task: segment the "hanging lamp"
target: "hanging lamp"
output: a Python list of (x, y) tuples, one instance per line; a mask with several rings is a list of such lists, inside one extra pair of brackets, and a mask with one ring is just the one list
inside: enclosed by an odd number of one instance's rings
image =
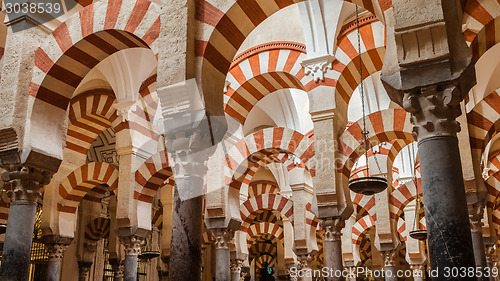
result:
[[(368, 157), (368, 152), (370, 144), (367, 137), (369, 133), (366, 129), (365, 97), (364, 96), (363, 73), (363, 68), (361, 54), (361, 42), (359, 18), (358, 7), (356, 4), (356, 20), (358, 40), (359, 67), (360, 69), (360, 90), (362, 106), (363, 124), (363, 129), (362, 133), (363, 137), (363, 142), (366, 161), (367, 176), (349, 180), (349, 187), (353, 192), (365, 195), (372, 195), (384, 191), (387, 187), (387, 179), (383, 177), (377, 176), (370, 176), (370, 173)], [(376, 156), (374, 155), (375, 160), (378, 168), (380, 169)]]
[(411, 146), (410, 159), (411, 157), (410, 162), (413, 163), (413, 179), (416, 191), (416, 200), (415, 217), (413, 223), (412, 229), (409, 233), (409, 234), (411, 238), (423, 241), (427, 239), (427, 230), (419, 228), (419, 217), (421, 202), (419, 195), (418, 188), (418, 182), (416, 176), (416, 158), (414, 152), (415, 151), (414, 147), (414, 143), (413, 142)]

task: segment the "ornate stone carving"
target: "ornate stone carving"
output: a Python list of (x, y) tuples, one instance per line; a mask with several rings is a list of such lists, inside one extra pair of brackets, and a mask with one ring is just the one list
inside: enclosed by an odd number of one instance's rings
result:
[(384, 267), (396, 266), (396, 262), (397, 250), (392, 250), (388, 251), (384, 251), (383, 253), (384, 259)]
[(297, 256), (298, 260), (298, 268), (300, 269), (304, 269), (306, 270), (311, 268), (310, 265), (311, 260), (312, 262), (312, 258), (310, 254), (302, 254), (304, 255), (299, 255)]
[(57, 244), (47, 244), (46, 243), (45, 248), (48, 253), (49, 261), (60, 261), (62, 260), (64, 251), (67, 249), (67, 245)]
[(230, 230), (224, 229), (217, 229), (213, 231), (213, 234), (215, 239), (214, 243), (217, 249), (223, 248), (227, 248), (228, 249), (231, 243), (232, 244), (233, 242), (234, 232)]
[(120, 241), (124, 246), (125, 250), (125, 255), (138, 255), (140, 251), (140, 246), (144, 243), (145, 239), (146, 238), (134, 235), (130, 235), (132, 236), (125, 236), (119, 237)]
[(124, 270), (124, 266), (120, 260), (116, 259), (110, 259), (109, 262), (112, 267), (114, 273), (114, 277), (117, 278), (123, 278)]
[(410, 268), (412, 271), (414, 276), (419, 276), (423, 277), (425, 275), (424, 272), (425, 268), (424, 264), (412, 264), (411, 263)]
[(407, 111), (412, 114), (411, 121), (414, 126), (414, 131), (417, 135), (419, 140), (435, 136), (455, 136), (460, 130), (460, 124), (455, 119), (461, 115), (460, 103), (462, 99), (461, 93), (455, 85), (449, 84), (444, 85), (424, 87), (419, 90), (415, 90), (404, 94), (402, 106)]
[(325, 241), (326, 242), (340, 241), (342, 233), (341, 232), (342, 230), (345, 226), (345, 221), (341, 218), (329, 218), (321, 221), (321, 225), (324, 231)]
[(482, 220), (484, 213), (484, 202), (476, 202), (476, 203), (468, 205), (468, 210), (471, 229), (472, 233), (473, 232), (479, 233), (482, 232), (482, 227), (484, 224)]
[(20, 165), (9, 165), (2, 170), (2, 180), (11, 186), (11, 190), (7, 193), (13, 203), (20, 200), (27, 201), (36, 201), (41, 196), (39, 189), (50, 182), (53, 174), (50, 172), (41, 170), (41, 169)]
[(305, 60), (300, 64), (304, 67), (306, 76), (307, 75), (313, 75), (314, 79), (314, 80), (317, 84), (320, 81), (324, 81), (326, 72), (332, 69), (333, 67), (332, 62), (334, 61), (335, 57), (330, 55), (325, 55), (327, 56), (323, 56), (315, 58)]

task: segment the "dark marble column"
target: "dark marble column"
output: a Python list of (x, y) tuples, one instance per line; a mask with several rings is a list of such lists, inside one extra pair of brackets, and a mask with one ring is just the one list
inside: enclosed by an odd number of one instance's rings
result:
[(2, 170), (2, 180), (6, 183), (10, 185), (11, 189), (8, 193), (11, 199), (10, 207), (1, 265), (0, 270), (0, 280), (5, 281), (27, 281), (29, 277), (29, 269), (35, 218), (37, 204), (37, 200), (40, 196), (39, 189), (50, 182), (52, 174), (31, 167), (18, 165), (10, 165)]
[(114, 275), (114, 281), (123, 281), (124, 271), (124, 267), (123, 262), (117, 259), (110, 259), (109, 262), (112, 267)]
[[(456, 1), (436, 0), (431, 1), (421, 0), (394, 0), (393, 4), (394, 12), (394, 23), (388, 26), (386, 54), (381, 79), (391, 99), (411, 114), (411, 122), (417, 135), (422, 183), (423, 198), (427, 226), (429, 253), (431, 268), (437, 271), (439, 275), (432, 280), (457, 280), (454, 276), (445, 277), (445, 270), (455, 268), (475, 268), (475, 263), (457, 135), (461, 128), (456, 119), (462, 114), (460, 104), (475, 83), (474, 63), (471, 52), (464, 39), (458, 12), (459, 8)], [(439, 34), (439, 40), (424, 40), (428, 34)], [(478, 280), (474, 277), (466, 277), (459, 280)], [(466, 129), (468, 124), (463, 124)]]
[(144, 243), (145, 239), (145, 236), (129, 235), (131, 236), (119, 236), (121, 242), (124, 246), (125, 250), (125, 259), (123, 263), (124, 267), (123, 280), (126, 281), (137, 281), (137, 267), (138, 257), (140, 250), (140, 245)]
[(79, 271), (79, 279), (77, 280), (82, 281), (91, 281), (87, 279), (90, 277), (89, 276), (89, 274), (92, 264), (92, 262), (90, 262), (78, 261)]
[(189, 193), (191, 189), (203, 189), (203, 178), (193, 176), (191, 177), (188, 176), (181, 178), (176, 177), (176, 186), (173, 199), (174, 203), (174, 207), (172, 221), (172, 235), (171, 250), (169, 273), (169, 280), (201, 280), (201, 247), (202, 225), (202, 205), (203, 199), (201, 196), (191, 197), (189, 195), (183, 196), (182, 193)]
[(341, 236), (341, 231), (345, 224), (343, 218), (335, 218), (331, 219), (322, 220), (321, 222), (324, 232), (325, 239), (324, 244), (325, 267), (330, 269), (334, 269), (334, 272), (339, 274), (332, 274), (335, 276), (329, 276), (326, 280), (330, 281), (332, 280), (337, 281), (342, 280), (341, 273), (343, 270), (342, 245)]
[(397, 275), (396, 260), (397, 250), (393, 250), (391, 251), (385, 251), (383, 252), (384, 260), (384, 264), (385, 280), (388, 281), (397, 281)]
[(66, 238), (54, 235), (49, 235), (51, 236), (46, 236), (42, 237), (42, 242), (44, 243), (46, 251), (49, 253), (49, 259), (47, 271), (47, 281), (59, 281), (60, 279), (61, 262), (63, 257), (63, 254), (67, 247), (72, 242), (73, 238)]

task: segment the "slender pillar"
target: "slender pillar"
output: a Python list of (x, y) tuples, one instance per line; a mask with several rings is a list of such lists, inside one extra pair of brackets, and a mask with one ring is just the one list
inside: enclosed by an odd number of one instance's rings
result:
[[(327, 219), (322, 221), (325, 239), (324, 246), (325, 266), (330, 269), (334, 269), (335, 274), (332, 274), (335, 276), (330, 276), (326, 279), (329, 281), (333, 280), (336, 281), (342, 280), (343, 261), (342, 256), (342, 250), (341, 231), (345, 224), (344, 220), (341, 218), (336, 218), (332, 219)], [(339, 276), (341, 277), (334, 277)]]
[(213, 231), (215, 240), (214, 244), (216, 249), (216, 281), (231, 281), (230, 260), (230, 254), (229, 245), (232, 241), (233, 235), (234, 237), (234, 232), (223, 229), (217, 229)]
[(37, 203), (36, 200), (40, 197), (39, 189), (50, 182), (52, 174), (31, 167), (16, 165), (11, 165), (2, 169), (2, 180), (11, 186), (11, 190), (8, 193), (11, 199), (8, 222), (5, 237), (3, 253), (0, 271), (0, 280), (5, 281), (27, 281), (29, 277), (29, 267)]
[(232, 258), (230, 267), (231, 273), (231, 281), (240, 281), (241, 275), (241, 271), (244, 260), (238, 259), (233, 259)]
[(172, 223), (172, 237), (169, 276), (169, 280), (201, 280), (201, 247), (202, 225), (202, 196), (190, 198), (187, 194), (185, 198), (182, 193), (189, 193), (191, 189), (203, 189), (203, 178), (194, 176), (188, 176), (180, 178), (176, 176), (176, 186), (174, 194), (174, 205)]
[(388, 281), (397, 281), (397, 274), (396, 261), (395, 259), (397, 254), (397, 250), (392, 250), (390, 251), (385, 251), (383, 252), (384, 260), (384, 264), (385, 280)]
[[(474, 65), (471, 52), (464, 39), (458, 12), (460, 8), (455, 1), (437, 0), (414, 0), (410, 1), (396, 0), (393, 2), (394, 14), (394, 22), (388, 25), (387, 48), (381, 79), (392, 101), (396, 102), (411, 114), (411, 122), (414, 126), (413, 130), (417, 135), (423, 194), (427, 227), (429, 252), (431, 268), (439, 273), (433, 280), (457, 280), (454, 276), (445, 277), (445, 268), (474, 268), (475, 264), (460, 156), (457, 135), (461, 128), (456, 118), (462, 114), (460, 104), (475, 83)], [(428, 40), (430, 34), (437, 34), (438, 40)], [(476, 280), (476, 277), (466, 277), (459, 280)], [(463, 124), (466, 129), (468, 124)]]
[(425, 279), (425, 269), (424, 265), (410, 265), (411, 271), (412, 269), (414, 281), (424, 281)]
[(145, 238), (141, 236), (131, 235), (129, 236), (120, 236), (120, 242), (124, 245), (125, 251), (125, 259), (123, 264), (124, 266), (123, 281), (137, 281), (137, 269), (138, 255), (140, 251), (140, 245), (143, 244)]
[(116, 259), (110, 259), (109, 262), (112, 267), (114, 276), (113, 280), (116, 281), (123, 281), (124, 271), (124, 266), (122, 262), (120, 260)]
[(60, 279), (61, 263), (63, 256), (64, 251), (66, 250), (68, 245), (72, 242), (73, 238), (65, 238), (53, 235), (49, 236), (43, 236), (42, 240), (45, 246), (45, 248), (49, 255), (49, 258), (47, 270), (47, 281), (59, 281)]
[[(481, 201), (473, 204), (468, 205), (469, 217), (470, 221), (471, 233), (476, 268), (483, 268), (488, 266), (486, 259), (486, 252), (484, 242), (482, 229), (483, 225), (482, 220), (484, 213), (484, 205)], [(489, 278), (483, 276), (477, 280), (486, 281), (490, 279)]]
[(89, 274), (92, 264), (92, 262), (88, 262), (78, 261), (79, 273), (79, 281), (87, 281), (89, 276)]

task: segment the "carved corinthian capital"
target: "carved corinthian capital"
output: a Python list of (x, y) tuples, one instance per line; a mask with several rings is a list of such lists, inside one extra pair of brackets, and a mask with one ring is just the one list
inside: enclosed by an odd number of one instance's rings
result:
[(215, 240), (214, 245), (215, 243), (216, 249), (218, 249), (223, 248), (228, 249), (231, 243), (232, 244), (233, 242), (234, 232), (230, 230), (224, 229), (217, 229), (213, 231), (213, 233)]
[(477, 233), (481, 233), (482, 231), (482, 227), (484, 224), (482, 220), (484, 213), (484, 202), (476, 202), (476, 203), (468, 205), (468, 210), (471, 229), (471, 231)]
[(340, 241), (342, 233), (341, 232), (342, 230), (345, 226), (345, 221), (341, 218), (330, 218), (321, 221), (321, 225), (324, 231), (325, 241), (326, 242)]
[(36, 201), (41, 195), (39, 191), (43, 186), (49, 183), (52, 177), (53, 173), (25, 165), (9, 165), (2, 170), (2, 180), (10, 186), (10, 189), (7, 194), (15, 205), (15, 201)]

